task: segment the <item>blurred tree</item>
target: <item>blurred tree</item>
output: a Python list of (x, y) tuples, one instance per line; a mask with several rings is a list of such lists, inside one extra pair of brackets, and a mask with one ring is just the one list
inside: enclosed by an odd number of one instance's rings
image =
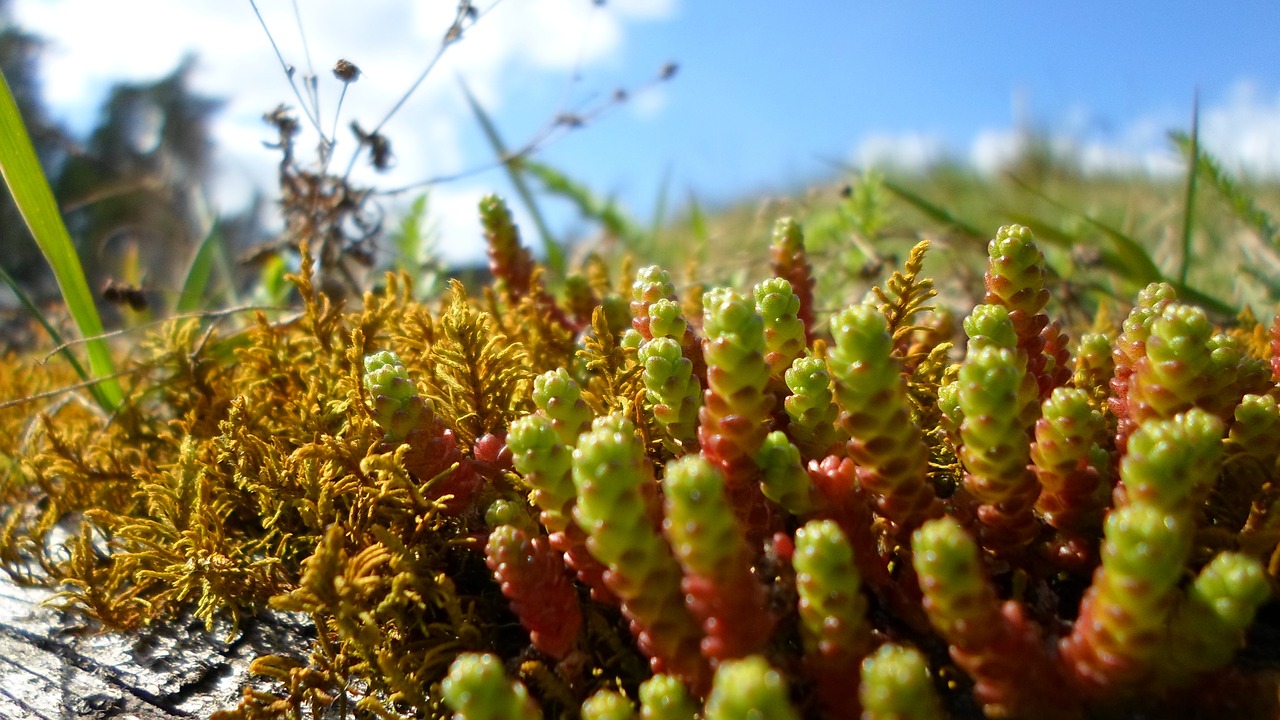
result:
[[(188, 86), (194, 60), (188, 57), (170, 74), (153, 82), (117, 85), (110, 90), (97, 126), (82, 146), (49, 117), (40, 97), (38, 63), (44, 41), (14, 25), (8, 0), (0, 0), (0, 66), (26, 122), (42, 166), (53, 187), (94, 289), (102, 287), (108, 278), (142, 281), (164, 291), (177, 290), (199, 239), (207, 231), (211, 218), (205, 202), (212, 152), (208, 124), (221, 102), (195, 95)], [(0, 265), (23, 284), (28, 293), (41, 300), (57, 299), (59, 293), (45, 261), (6, 191), (0, 199)]]
[[(188, 82), (195, 61), (189, 57), (168, 75), (152, 83), (120, 84), (112, 89), (84, 152), (67, 160), (58, 179), (58, 193), (83, 259), (100, 273), (98, 283), (110, 276), (131, 280), (140, 279), (164, 291), (178, 288), (197, 242), (207, 230), (211, 219), (205, 200), (211, 165), (212, 146), (207, 125), (221, 103), (192, 93)], [(139, 270), (142, 278), (128, 277)]]

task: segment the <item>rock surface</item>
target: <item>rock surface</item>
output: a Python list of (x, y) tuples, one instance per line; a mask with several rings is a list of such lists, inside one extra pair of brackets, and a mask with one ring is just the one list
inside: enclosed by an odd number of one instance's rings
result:
[(284, 616), (244, 621), (237, 636), (227, 641), (231, 628), (224, 623), (207, 632), (202, 621), (192, 619), (148, 628), (128, 635), (104, 633), (86, 625), (85, 620), (42, 604), (53, 594), (47, 589), (18, 587), (0, 575), (0, 717), (6, 720), (88, 718), (107, 720), (167, 720), (171, 718), (204, 718), (217, 710), (233, 707), (239, 700), (242, 687), (249, 682), (248, 665), (255, 657), (267, 653), (296, 654), (310, 645), (310, 627)]

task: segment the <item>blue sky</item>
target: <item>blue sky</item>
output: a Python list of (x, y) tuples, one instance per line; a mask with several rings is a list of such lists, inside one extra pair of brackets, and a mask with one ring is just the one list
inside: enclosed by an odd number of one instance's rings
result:
[[(991, 170), (1016, 147), (1019, 126), (1029, 123), (1079, 151), (1088, 166), (1177, 172), (1164, 132), (1189, 125), (1193, 93), (1199, 90), (1204, 141), (1229, 162), (1250, 172), (1280, 174), (1280, 3), (1160, 2), (767, 2), (763, 0), (614, 0), (598, 8), (589, 0), (501, 0), (455, 48), (387, 129), (400, 161), (390, 176), (360, 176), (384, 188), (486, 164), (490, 155), (460, 96), (456, 78), (465, 77), (514, 146), (535, 135), (556, 112), (579, 109), (619, 87), (640, 86), (669, 60), (680, 64), (677, 77), (540, 150), (542, 158), (647, 217), (665, 176), (676, 199), (692, 194), (711, 204), (758, 192), (779, 192), (831, 177), (831, 163), (924, 162), (945, 155)], [(45, 79), (53, 110), (75, 127), (87, 127), (112, 78), (147, 79), (167, 73), (186, 51), (201, 54), (195, 81), (200, 91), (232, 98), (214, 128), (220, 145), (217, 208), (233, 209), (253, 184), (270, 185), (275, 158), (260, 145), (270, 134), (257, 118), (280, 102), (295, 102), (247, 0), (126, 0), (13, 0), (17, 21), (53, 40), (45, 61)], [(297, 0), (328, 114), (339, 88), (326, 71), (339, 56), (366, 70), (345, 99), (343, 124), (354, 117), (371, 126), (424, 65), (456, 5), (452, 0)], [(450, 256), (473, 256), (479, 247), (473, 202), (484, 190), (508, 191), (501, 173), (489, 172), (432, 189), (433, 207)], [(289, 0), (259, 0), (263, 13), (290, 63), (307, 67)]]
[[(1189, 125), (1193, 94), (1199, 88), (1203, 113), (1242, 104), (1272, 111), (1267, 119), (1275, 126), (1280, 48), (1273, 35), (1280, 26), (1280, 3), (1253, 2), (1207, 14), (1204, 3), (1156, 2), (899, 2), (735, 3), (685, 2), (672, 20), (637, 28), (624, 52), (624, 66), (643, 68), (670, 56), (682, 60), (681, 78), (669, 88), (665, 110), (657, 123), (633, 123), (629, 142), (650, 183), (661, 174), (645, 156), (667, 160), (690, 187), (724, 198), (744, 189), (782, 187), (824, 174), (827, 160), (858, 160), (859, 149), (872, 139), (937, 143), (955, 156), (971, 158), (977, 138), (1013, 131), (1024, 120), (1054, 132), (1136, 154), (1164, 150), (1163, 131)], [(603, 131), (571, 139), (548, 153), (551, 158), (588, 167), (618, 141), (618, 134)], [(624, 174), (601, 165), (595, 183), (629, 182)]]

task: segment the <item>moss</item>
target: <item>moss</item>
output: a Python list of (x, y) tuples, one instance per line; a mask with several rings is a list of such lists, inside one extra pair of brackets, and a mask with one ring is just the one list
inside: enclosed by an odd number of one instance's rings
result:
[(922, 242), (883, 290), (839, 313), (825, 338), (799, 224), (780, 222), (773, 257), (777, 279), (762, 283), (759, 305), (737, 290), (695, 284), (681, 296), (663, 268), (641, 270), (632, 294), (598, 257), (573, 276), (564, 313), (498, 202), (484, 207), (499, 287), (467, 289), (457, 282), (431, 304), (416, 301), (408, 278), (394, 275), (352, 309), (314, 288), (309, 254), (292, 280), (302, 302), (294, 315), (250, 314), (229, 332), (193, 319), (171, 319), (138, 343), (123, 411), (109, 418), (74, 400), (71, 374), (17, 355), (0, 357), (0, 394), (27, 402), (0, 406), (0, 565), (19, 581), (56, 587), (60, 603), (108, 629), (123, 632), (193, 613), (205, 622), (275, 611), (303, 613), (315, 623), (315, 639), (252, 663), (261, 679), (225, 717), (319, 717), (344, 694), (360, 717), (521, 717), (587, 714), (653, 717), (841, 716), (906, 714), (936, 716), (932, 699), (904, 704), (902, 689), (933, 687), (951, 714), (1041, 712), (1103, 717), (1209, 711), (1213, 683), (1231, 677), (1253, 706), (1275, 708), (1275, 670), (1232, 661), (1279, 569), (1274, 350), (1262, 325), (1220, 328), (1161, 283), (1145, 289), (1121, 328), (1049, 317), (1057, 288), (1025, 228), (1005, 229), (993, 245), (984, 306), (968, 316), (969, 348), (953, 350), (950, 326), (965, 308), (936, 309)]

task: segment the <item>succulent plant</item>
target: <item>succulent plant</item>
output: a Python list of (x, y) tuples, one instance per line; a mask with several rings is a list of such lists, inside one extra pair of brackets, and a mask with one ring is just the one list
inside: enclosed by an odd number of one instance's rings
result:
[[(799, 222), (777, 223), (770, 271), (751, 294), (694, 280), (678, 291), (667, 270), (594, 259), (549, 290), (502, 202), (487, 197), (481, 209), (496, 284), (473, 296), (454, 282), (440, 305), (418, 303), (398, 275), (354, 310), (329, 301), (310, 281), (315, 263), (308, 253), (294, 282), (303, 301), (298, 322), (257, 319), (215, 353), (199, 323), (174, 320), (147, 342), (157, 385), (140, 384), (125, 413), (109, 419), (56, 403), (34, 427), (25, 408), (0, 407), (0, 439), (10, 438), (0, 496), (0, 566), (14, 577), (58, 587), (62, 606), (121, 632), (193, 614), (208, 624), (286, 611), (315, 624), (310, 639), (253, 661), (258, 679), (217, 719), (323, 717), (345, 707), (362, 716), (444, 718), (824, 718), (1277, 716), (1276, 665), (1256, 630), (1280, 573), (1280, 409), (1280, 321), (1225, 323), (1156, 282), (1142, 291), (1121, 327), (1059, 313), (1056, 281), (1027, 227), (1005, 226), (990, 244), (980, 306), (938, 307), (922, 241), (885, 284), (827, 318), (827, 311), (865, 288), (819, 303)], [(33, 364), (0, 375), (0, 385), (37, 398), (50, 369)], [(953, 348), (951, 329), (962, 316), (967, 345)], [(62, 540), (68, 517), (80, 528)]]

